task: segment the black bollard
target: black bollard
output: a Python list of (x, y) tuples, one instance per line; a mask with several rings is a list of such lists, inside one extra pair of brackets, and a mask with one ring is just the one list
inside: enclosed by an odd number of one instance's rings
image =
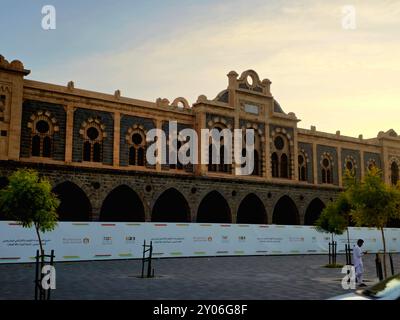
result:
[(383, 279), (382, 263), (381, 261), (378, 253), (377, 252), (375, 260), (376, 266), (377, 276), (381, 282)]
[(392, 277), (395, 273), (394, 272), (394, 268), (392, 255), (393, 254), (389, 253), (390, 263)]

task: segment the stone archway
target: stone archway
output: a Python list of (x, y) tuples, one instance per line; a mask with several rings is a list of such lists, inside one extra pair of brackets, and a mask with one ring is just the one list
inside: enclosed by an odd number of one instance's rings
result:
[(111, 191), (107, 196), (103, 202), (101, 209), (100, 216), (100, 221), (125, 222), (145, 222), (145, 216), (144, 207), (140, 198), (136, 192), (126, 185), (120, 185)]
[(197, 222), (202, 223), (232, 223), (231, 211), (229, 206), (226, 200), (220, 193), (216, 191), (212, 191), (205, 196), (202, 200), (199, 206), (197, 214)]
[(315, 198), (309, 204), (305, 213), (304, 221), (304, 225), (308, 225), (313, 226), (321, 214), (323, 210), (326, 206), (325, 205), (319, 198)]
[(267, 214), (264, 205), (258, 196), (253, 193), (250, 193), (242, 200), (239, 206), (237, 214), (237, 223), (252, 224), (263, 224), (267, 223)]
[(179, 191), (174, 188), (170, 188), (162, 193), (158, 198), (153, 206), (151, 222), (190, 222), (190, 209), (187, 201), (183, 195)]
[(297, 207), (293, 200), (289, 196), (285, 195), (280, 198), (276, 204), (274, 209), (273, 216), (273, 224), (284, 225), (299, 225), (300, 223), (299, 215)]
[(92, 214), (92, 207), (90, 201), (84, 191), (78, 186), (76, 184), (69, 181), (64, 181), (66, 182), (61, 183), (54, 188), (53, 191), (58, 197), (60, 201), (60, 205), (57, 211), (60, 221), (90, 221)]

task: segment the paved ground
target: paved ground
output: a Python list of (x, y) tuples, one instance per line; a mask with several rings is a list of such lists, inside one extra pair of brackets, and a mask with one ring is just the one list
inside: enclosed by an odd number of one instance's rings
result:
[[(141, 262), (136, 260), (106, 261), (66, 263), (56, 263), (57, 279), (57, 289), (53, 291), (53, 299), (171, 299), (175, 300), (200, 299), (229, 299), (236, 300), (259, 299), (265, 300), (270, 299), (278, 300), (297, 299), (325, 299), (332, 296), (348, 292), (341, 287), (341, 269), (329, 269), (321, 267), (327, 263), (328, 257), (320, 255), (312, 256), (283, 256), (235, 257), (159, 259), (154, 262), (156, 277), (152, 279), (144, 279), (138, 278), (141, 268)], [(32, 299), (34, 292), (33, 284), (34, 274), (34, 266), (29, 264), (0, 265), (0, 299)], [(374, 261), (375, 255), (366, 255), (364, 259), (366, 280), (377, 281)], [(395, 268), (400, 271), (400, 255), (394, 255)], [(338, 256), (338, 263), (344, 263), (344, 256)]]

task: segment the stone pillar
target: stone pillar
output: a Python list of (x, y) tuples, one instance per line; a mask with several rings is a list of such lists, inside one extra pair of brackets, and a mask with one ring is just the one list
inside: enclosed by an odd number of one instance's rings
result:
[(338, 160), (338, 182), (340, 187), (344, 186), (343, 185), (343, 173), (342, 162), (341, 151), (341, 147), (339, 147), (337, 148)]
[(314, 184), (318, 184), (318, 160), (317, 147), (316, 143), (313, 143), (313, 176)]
[(294, 148), (294, 152), (292, 162), (293, 160), (293, 165), (294, 175), (293, 173), (294, 180), (299, 181), (298, 168), (298, 142), (297, 138), (298, 136), (297, 132), (297, 128), (294, 128), (293, 137)]
[[(21, 125), (22, 114), (23, 96), (23, 77), (12, 76), (13, 84), (11, 97), (10, 118), (9, 134), (8, 141), (9, 141), (8, 148), (8, 159), (18, 161), (20, 156)], [(25, 130), (28, 128), (24, 128)]]
[(271, 154), (270, 147), (271, 140), (270, 135), (270, 129), (269, 122), (266, 122), (265, 125), (265, 142), (264, 140), (265, 146), (265, 176), (267, 180), (271, 180), (272, 179), (271, 166), (271, 160), (270, 152)]
[(120, 112), (114, 112), (114, 132), (113, 151), (113, 166), (115, 167), (119, 167), (120, 163), (120, 122), (121, 116)]
[[(158, 118), (156, 120), (156, 129), (162, 130), (162, 119)], [(161, 170), (161, 164), (157, 162), (156, 165), (156, 171), (160, 172)], [(161, 145), (158, 145), (158, 151), (162, 150), (160, 149)], [(158, 139), (156, 143), (159, 143), (160, 141), (160, 139)]]
[[(197, 149), (198, 156), (198, 160), (197, 158), (198, 163), (195, 167), (195, 171), (196, 175), (206, 175), (207, 171), (207, 165), (202, 163), (202, 154), (203, 156), (202, 143), (203, 143), (201, 133), (201, 129), (206, 128), (206, 116), (205, 112), (202, 110), (197, 113), (196, 114), (196, 127), (198, 138), (198, 151)], [(204, 142), (205, 145), (208, 145), (208, 143)]]
[(391, 184), (390, 179), (390, 170), (389, 157), (388, 150), (383, 141), (382, 154), (382, 167), (384, 178), (384, 182), (389, 185)]
[(71, 163), (72, 161), (73, 145), (73, 130), (74, 116), (74, 112), (76, 108), (73, 105), (69, 104), (65, 107), (66, 115), (66, 131), (65, 152), (65, 162), (67, 163)]
[(361, 181), (364, 178), (365, 174), (364, 156), (364, 152), (362, 149), (360, 152), (360, 171)]

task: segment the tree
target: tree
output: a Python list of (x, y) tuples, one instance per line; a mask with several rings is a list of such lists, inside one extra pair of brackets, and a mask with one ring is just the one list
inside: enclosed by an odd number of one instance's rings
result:
[[(332, 241), (333, 239), (333, 234), (342, 234), (346, 230), (347, 226), (347, 220), (345, 216), (341, 214), (340, 208), (339, 203), (340, 205), (339, 199), (334, 202), (330, 202), (325, 208), (322, 212), (320, 216), (317, 220), (315, 224), (317, 230), (321, 232), (326, 232), (332, 234)], [(343, 197), (340, 193), (339, 198)]]
[(327, 232), (332, 234), (332, 242), (333, 240), (333, 234), (343, 234), (344, 231), (347, 230), (347, 237), (349, 243), (349, 235), (348, 228), (351, 223), (351, 216), (350, 214), (353, 207), (351, 203), (347, 192), (346, 191), (352, 187), (356, 183), (356, 179), (353, 173), (346, 169), (344, 180), (345, 191), (340, 193), (338, 197), (334, 202), (330, 202), (322, 212), (321, 215), (315, 224), (318, 231), (323, 232)]
[(383, 243), (383, 256), (384, 272), (385, 278), (387, 277), (386, 256), (386, 246), (384, 229), (391, 219), (400, 219), (400, 189), (392, 186), (386, 185), (382, 178), (382, 174), (380, 170), (374, 167), (368, 170), (362, 182), (354, 184), (347, 190), (351, 204), (355, 207), (351, 212), (352, 218), (355, 222), (357, 226), (375, 227), (380, 229)]
[(0, 191), (0, 211), (4, 213), (6, 217), (21, 223), (23, 227), (28, 228), (34, 225), (42, 254), (44, 253), (40, 232), (52, 231), (56, 227), (58, 217), (56, 211), (60, 203), (55, 194), (51, 192), (51, 185), (47, 179), (43, 177), (40, 178), (38, 173), (34, 170), (26, 169), (21, 169), (14, 172), (9, 178), (9, 185)]

